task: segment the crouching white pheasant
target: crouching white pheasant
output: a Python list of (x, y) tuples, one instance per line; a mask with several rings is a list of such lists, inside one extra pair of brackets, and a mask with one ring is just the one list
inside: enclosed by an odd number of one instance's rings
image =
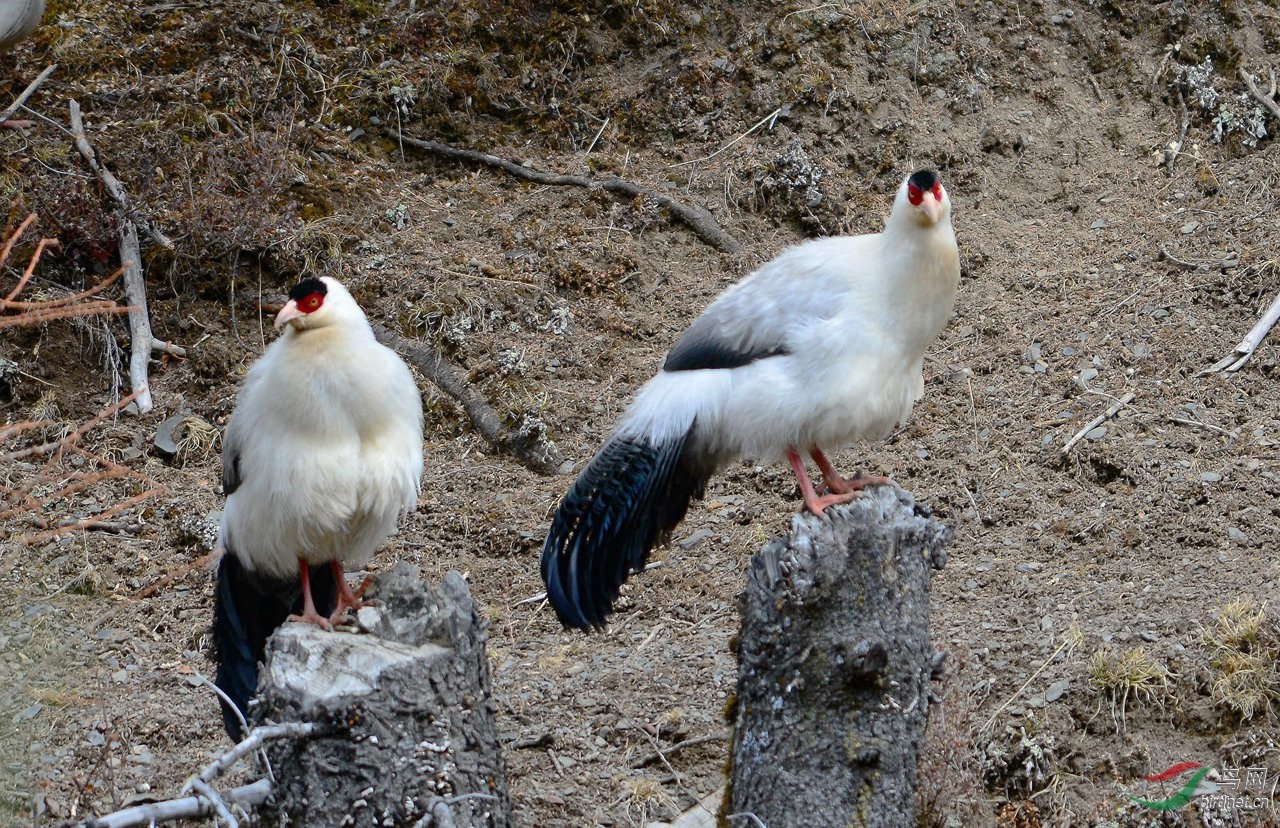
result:
[[(396, 528), (399, 516), (415, 508), (423, 469), (422, 409), (419, 391), (409, 370), (394, 352), (377, 342), (367, 319), (349, 292), (333, 278), (307, 278), (292, 289), (274, 324), (284, 332), (249, 369), (223, 437), (223, 484), (227, 498), (220, 526), (220, 545), (226, 550), (217, 573), (214, 630), (219, 660), (216, 681), (242, 713), (257, 687), (257, 667), (270, 634), (286, 620), (296, 619), (326, 628), (362, 602), (345, 581), (343, 565), (362, 565)], [(223, 703), (224, 722), (233, 738), (240, 733), (239, 718)]]
[[(625, 578), (642, 568), (650, 551), (685, 516), (691, 497), (700, 496), (709, 477), (737, 458), (752, 457), (771, 462), (787, 456), (807, 506), (813, 513), (857, 497), (864, 486), (888, 482), (886, 477), (840, 477), (822, 452), (865, 439), (883, 439), (906, 418), (923, 391), (922, 358), (950, 316), (960, 277), (959, 255), (951, 220), (951, 201), (936, 172), (921, 169), (902, 181), (883, 233), (815, 240), (789, 249), (717, 298), (681, 337), (669, 354), (661, 372), (647, 383), (561, 503), (544, 544), (541, 566), (550, 602), (564, 625), (580, 628), (602, 627)], [(809, 478), (800, 452), (808, 452), (817, 463), (829, 494), (819, 495)]]

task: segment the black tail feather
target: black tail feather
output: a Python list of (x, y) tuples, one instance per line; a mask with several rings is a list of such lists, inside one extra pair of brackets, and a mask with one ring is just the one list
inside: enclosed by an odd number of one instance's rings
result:
[[(290, 615), (302, 613), (301, 580), (270, 578), (246, 569), (235, 554), (228, 552), (220, 561), (216, 582), (213, 630), (216, 648), (217, 667), (215, 683), (247, 718), (248, 703), (257, 691), (258, 665), (263, 661), (267, 639)], [(336, 582), (329, 566), (315, 566), (310, 569), (312, 594), (319, 614), (328, 615), (336, 606)], [(224, 700), (220, 700), (224, 725), (230, 737), (238, 742), (243, 736), (240, 717)]]
[(667, 444), (657, 445), (638, 439), (614, 439), (605, 445), (581, 474), (560, 505), (544, 545), (541, 568), (550, 601), (563, 625), (578, 628), (602, 627), (628, 574), (642, 570), (649, 553), (684, 517), (692, 497), (700, 491), (707, 474), (696, 471), (685, 450), (689, 434)]

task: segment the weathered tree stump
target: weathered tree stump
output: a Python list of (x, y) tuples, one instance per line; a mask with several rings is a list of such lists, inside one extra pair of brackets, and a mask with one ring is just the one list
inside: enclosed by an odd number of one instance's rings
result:
[(932, 570), (943, 567), (949, 531), (897, 486), (871, 488), (850, 505), (826, 509), (824, 517), (796, 516), (790, 536), (773, 540), (753, 559), (748, 579), (739, 645), (740, 669), (731, 749), (732, 765), (724, 807), (731, 826), (758, 826), (748, 813), (770, 828), (915, 826), (917, 753), (930, 704), (932, 674), (940, 664), (929, 639), (929, 595)]
[(273, 744), (268, 750), (276, 779), (272, 801), (261, 810), (268, 821), (319, 828), (345, 826), (414, 826), (505, 828), (512, 824), (511, 808), (493, 709), (484, 628), (464, 579), (453, 571), (436, 591), (417, 580), (414, 568), (402, 563), (378, 578), (378, 608), (361, 610), (358, 618), (369, 634), (327, 632), (305, 624), (286, 624), (273, 636), (259, 684), (261, 710), (255, 718), (262, 722), (309, 721), (321, 725), (325, 735), (301, 741)]

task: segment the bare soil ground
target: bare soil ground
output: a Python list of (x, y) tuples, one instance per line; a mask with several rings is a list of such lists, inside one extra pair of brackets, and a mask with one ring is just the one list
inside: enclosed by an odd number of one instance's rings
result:
[[(71, 97), (84, 107), (91, 141), (145, 214), (177, 247), (144, 246), (155, 334), (189, 353), (153, 364), (154, 412), (104, 422), (81, 444), (163, 484), (167, 491), (115, 520), (126, 527), (21, 544), (37, 527), (26, 510), (0, 524), (0, 822), (42, 826), (176, 793), (186, 777), (228, 746), (207, 687), (211, 576), (205, 527), (220, 505), (217, 446), (191, 437), (176, 458), (152, 446), (158, 424), (183, 410), (214, 426), (226, 421), (240, 377), (272, 335), (262, 310), (305, 271), (344, 278), (375, 321), (440, 346), (509, 422), (544, 430), (576, 464), (587, 459), (681, 330), (717, 293), (786, 246), (816, 235), (878, 230), (898, 180), (917, 166), (940, 168), (953, 198), (965, 272), (955, 317), (926, 362), (927, 391), (911, 422), (886, 443), (840, 453), (837, 465), (891, 474), (956, 530), (949, 565), (933, 582), (934, 642), (953, 659), (924, 763), (922, 825), (1268, 824), (1274, 816), (1194, 806), (1160, 815), (1129, 802), (1173, 793), (1140, 780), (1177, 762), (1266, 770), (1266, 794), (1280, 773), (1274, 622), (1265, 607), (1280, 577), (1280, 435), (1275, 344), (1267, 341), (1241, 372), (1208, 374), (1279, 293), (1280, 125), (1243, 86), (1241, 68), (1264, 80), (1280, 49), (1280, 13), (1272, 0), (782, 3), (371, 3), (343, 0), (288, 3), (96, 4), (57, 0), (38, 34), (0, 59), (0, 103), (11, 99), (50, 62), (59, 67), (28, 105), (54, 122), (0, 135), (0, 196), (64, 245), (44, 258), (29, 293), (47, 298), (78, 289), (116, 265), (115, 223), (106, 199), (60, 129)], [(711, 740), (641, 765), (656, 748), (722, 732), (737, 669), (728, 647), (749, 555), (786, 527), (799, 502), (789, 470), (743, 462), (715, 480), (650, 573), (634, 578), (607, 634), (568, 635), (537, 602), (540, 540), (573, 471), (542, 477), (484, 443), (455, 402), (424, 381), (429, 460), (421, 506), (372, 566), (408, 559), (435, 580), (452, 568), (464, 571), (491, 624), (490, 652), (514, 798), (527, 826), (639, 825), (675, 814), (720, 784), (725, 746)], [(79, 424), (118, 398), (128, 340), (123, 321), (98, 319), (5, 329), (0, 337), (0, 402), (5, 420)], [(522, 183), (501, 172), (430, 157), (387, 138), (387, 126), (553, 171), (619, 176), (709, 211), (745, 252), (724, 255), (648, 199)], [(137, 494), (139, 482), (119, 479), (41, 503), (41, 518), (56, 524)], [(48, 492), (72, 462), (4, 459), (5, 491)], [(1062, 448), (1080, 428), (1131, 392), (1133, 400), (1068, 450)], [(7, 294), (34, 248), (27, 234), (0, 278)], [(4, 454), (50, 438), (48, 429), (0, 444)]]

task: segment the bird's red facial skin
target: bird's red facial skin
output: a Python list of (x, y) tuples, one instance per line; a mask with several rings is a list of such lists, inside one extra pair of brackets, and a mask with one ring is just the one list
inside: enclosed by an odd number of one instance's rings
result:
[[(919, 206), (923, 199), (923, 193), (921, 189), (913, 184), (908, 183), (908, 201), (914, 206)], [(938, 185), (935, 189), (936, 190), (940, 189), (940, 185)]]
[(317, 310), (322, 306), (324, 299), (323, 295), (317, 292), (308, 295), (297, 302), (297, 306), (300, 311), (305, 314), (311, 313)]
[(937, 201), (941, 202), (943, 198), (943, 191), (942, 186), (940, 182), (937, 182), (932, 189), (932, 193), (934, 197)]

